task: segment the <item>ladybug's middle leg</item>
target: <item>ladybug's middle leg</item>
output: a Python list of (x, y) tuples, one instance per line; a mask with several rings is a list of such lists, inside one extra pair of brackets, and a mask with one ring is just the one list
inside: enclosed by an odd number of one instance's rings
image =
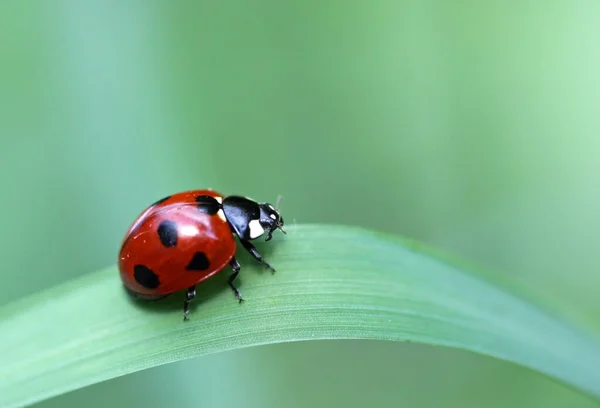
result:
[(234, 292), (236, 297), (240, 303), (244, 300), (238, 289), (236, 287), (233, 282), (237, 277), (240, 271), (240, 265), (238, 261), (233, 256), (230, 262), (230, 265), (234, 272), (230, 277), (229, 276), (228, 282), (230, 286)]
[(189, 305), (192, 300), (196, 297), (196, 287), (194, 286), (190, 286), (192, 287), (189, 287), (186, 293), (184, 303), (184, 320), (188, 320), (189, 310)]

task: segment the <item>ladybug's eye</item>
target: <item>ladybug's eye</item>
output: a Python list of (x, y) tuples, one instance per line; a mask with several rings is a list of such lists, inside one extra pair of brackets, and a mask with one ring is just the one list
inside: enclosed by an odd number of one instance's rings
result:
[(278, 229), (285, 233), (283, 229), (283, 223), (282, 218), (276, 208), (272, 205), (268, 203), (260, 203), (261, 215), (261, 223), (265, 228), (267, 232), (266, 241), (270, 240), (274, 231)]

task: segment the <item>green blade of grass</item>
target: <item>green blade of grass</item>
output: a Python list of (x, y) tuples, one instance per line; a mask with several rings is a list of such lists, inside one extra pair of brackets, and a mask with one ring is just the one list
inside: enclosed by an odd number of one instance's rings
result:
[(317, 339), (373, 339), (417, 342), (459, 348), (509, 361), (537, 371), (600, 401), (600, 345), (585, 334), (546, 314), (537, 306), (519, 297), (504, 285), (500, 286), (434, 255), (419, 244), (359, 229), (339, 226), (304, 225), (292, 227), (286, 237), (277, 236), (270, 245), (259, 245), (265, 256), (279, 272), (273, 274), (258, 267), (251, 258), (241, 255), (242, 272), (237, 283), (246, 300), (239, 305), (226, 283), (228, 271), (201, 285), (189, 321), (182, 321), (182, 299), (181, 295), (154, 303), (134, 303), (124, 293), (115, 267), (90, 274), (0, 308), (0, 406), (19, 406), (32, 403), (101, 381), (150, 367), (195, 356), (268, 343)]

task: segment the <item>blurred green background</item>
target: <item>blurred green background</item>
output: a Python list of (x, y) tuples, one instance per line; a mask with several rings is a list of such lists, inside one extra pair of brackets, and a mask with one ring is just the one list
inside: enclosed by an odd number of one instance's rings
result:
[[(0, 141), (3, 235), (0, 256), (4, 264), (0, 294), (3, 303), (115, 263), (117, 250), (126, 228), (143, 207), (163, 196), (179, 190), (208, 187), (270, 201), (283, 193), (282, 207), (287, 223), (350, 223), (419, 239), (512, 278), (561, 316), (600, 334), (600, 250), (600, 75), (600, 2), (592, 1), (519, 2), (336, 0), (292, 2), (258, 1), (121, 1), (87, 2), (60, 0), (52, 2), (3, 2), (0, 8)], [(204, 357), (141, 372), (93, 386), (37, 405), (41, 408), (90, 406), (307, 407), (592, 407), (590, 400), (522, 368), (468, 353), (413, 344), (349, 341), (275, 345)]]

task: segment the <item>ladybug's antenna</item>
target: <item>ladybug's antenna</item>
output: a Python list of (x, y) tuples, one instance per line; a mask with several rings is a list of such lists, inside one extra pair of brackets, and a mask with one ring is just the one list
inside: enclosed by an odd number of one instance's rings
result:
[[(275, 207), (277, 212), (279, 212), (280, 204), (283, 198), (283, 196), (282, 195), (278, 195), (276, 202), (276, 206)], [(277, 227), (282, 233), (287, 234), (287, 233), (283, 228), (283, 226), (280, 222), (277, 226)]]

